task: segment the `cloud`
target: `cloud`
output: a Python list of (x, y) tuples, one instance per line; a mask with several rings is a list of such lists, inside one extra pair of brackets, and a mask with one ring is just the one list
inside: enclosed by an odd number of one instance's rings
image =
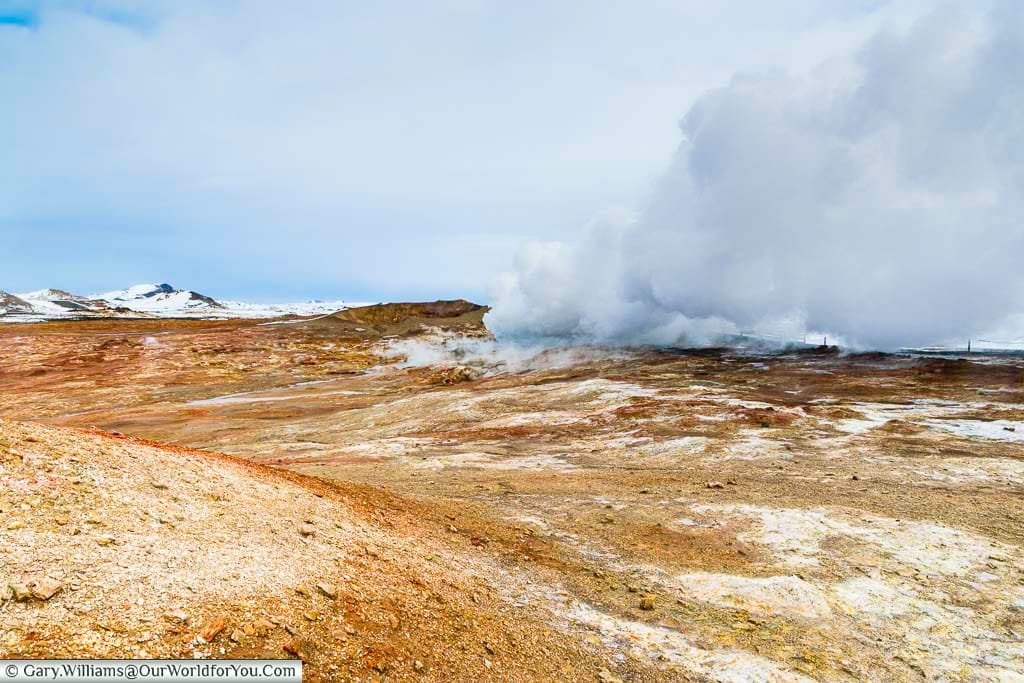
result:
[(858, 345), (883, 348), (968, 337), (1024, 309), (1021, 255), (1024, 251), (1024, 71), (1024, 6), (1007, 1), (983, 13), (950, 7), (928, 14), (903, 32), (881, 31), (847, 57), (830, 58), (803, 76), (782, 71), (740, 75), (699, 97), (681, 121), (682, 142), (645, 211), (634, 221), (607, 222), (581, 243), (534, 245), (522, 253), (516, 269), (498, 284), (489, 324), (505, 336), (565, 336), (619, 342), (706, 343), (722, 335), (749, 329), (792, 336), (821, 330)]
[(776, 3), (705, 2), (594, 3), (584, 11), (575, 3), (511, 3), (494, 0), (359, 3), (312, 0), (284, 4), (265, 0), (43, 0), (14, 3), (34, 26), (0, 26), (0, 237), (7, 251), (1, 288), (26, 290), (58, 285), (71, 289), (109, 289), (155, 279), (228, 296), (248, 297), (261, 288), (303, 290), (305, 296), (478, 296), (496, 269), (509, 267), (514, 244), (528, 238), (564, 239), (605, 203), (640, 204), (651, 180), (672, 156), (675, 117), (700, 93), (733, 71), (771, 61), (799, 69), (857, 40), (878, 23), (904, 24), (916, 2), (855, 3), (838, 10), (830, 0), (780, 0)]

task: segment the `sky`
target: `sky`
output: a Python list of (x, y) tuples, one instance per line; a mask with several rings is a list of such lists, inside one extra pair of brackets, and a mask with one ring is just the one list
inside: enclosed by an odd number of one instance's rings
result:
[[(0, 289), (17, 292), (53, 286), (88, 294), (156, 280), (226, 298), (250, 300), (500, 298), (514, 306), (530, 301), (510, 283), (544, 244), (597, 258), (591, 245), (621, 234), (607, 225), (652, 225), (654, 206), (685, 213), (671, 187), (680, 170), (680, 143), (696, 130), (692, 110), (711, 93), (751, 78), (762, 84), (740, 95), (756, 99), (775, 89), (797, 88), (835, 59), (846, 62), (880, 31), (902, 36), (934, 11), (935, 2), (852, 0), (569, 2), (462, 0), (387, 2), (193, 0), (0, 0)], [(664, 311), (708, 318), (718, 304), (739, 325), (750, 323), (758, 306), (783, 319), (799, 301), (783, 296), (779, 307), (715, 296), (688, 302), (678, 291), (661, 297), (646, 328), (664, 328)], [(624, 318), (606, 310), (592, 315), (611, 337)], [(827, 83), (787, 103), (813, 110)], [(661, 263), (641, 273), (650, 282), (677, 274), (672, 264)], [(770, 103), (781, 127), (800, 140), (798, 124)], [(762, 163), (757, 158), (710, 154), (706, 162)], [(738, 136), (756, 146), (768, 132), (739, 127)], [(509, 327), (535, 330), (542, 322), (519, 319)], [(645, 250), (658, 252), (665, 242), (641, 238)], [(730, 183), (758, 182), (772, 174), (729, 179)], [(684, 282), (712, 275), (702, 266)], [(800, 172), (814, 173), (817, 162), (807, 161)]]

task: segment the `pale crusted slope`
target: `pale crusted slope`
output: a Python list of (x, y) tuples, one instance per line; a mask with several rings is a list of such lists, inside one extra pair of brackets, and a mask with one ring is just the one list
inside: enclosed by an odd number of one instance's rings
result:
[(355, 491), (344, 494), (317, 482), (217, 455), (114, 437), (0, 421), (0, 540), (4, 591), (0, 611), (0, 656), (217, 657), (230, 655), (283, 657), (298, 652), (308, 660), (308, 680), (343, 678), (388, 670), (390, 676), (468, 679), (502, 670), (508, 680), (556, 679), (571, 666), (597, 669), (599, 663), (522, 610), (509, 614), (491, 580), (499, 575), (486, 557), (455, 551), (431, 539), (393, 500), (373, 501)]

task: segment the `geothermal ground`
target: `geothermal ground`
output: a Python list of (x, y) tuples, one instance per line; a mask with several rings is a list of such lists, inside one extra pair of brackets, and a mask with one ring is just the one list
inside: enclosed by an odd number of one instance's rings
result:
[[(0, 609), (0, 654), (7, 656), (304, 657), (307, 680), (413, 680), (1024, 681), (1024, 362), (1010, 358), (952, 359), (811, 352), (758, 356), (727, 352), (611, 352), (594, 348), (538, 354), (494, 352), (474, 310), (457, 309), (419, 318), (416, 310), (389, 310), (309, 321), (86, 321), (0, 326), (0, 534), (6, 590)], [(455, 362), (438, 344), (466, 334), (476, 352)], [(447, 330), (421, 334), (424, 324)]]

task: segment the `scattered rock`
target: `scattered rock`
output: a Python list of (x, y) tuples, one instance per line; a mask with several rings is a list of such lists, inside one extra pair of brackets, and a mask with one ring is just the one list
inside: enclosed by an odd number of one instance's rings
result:
[(429, 383), (448, 386), (478, 379), (481, 375), (481, 371), (465, 366), (457, 366), (450, 368), (445, 368), (434, 373), (428, 378)]
[(705, 487), (708, 489), (723, 489), (726, 487), (723, 483), (716, 481), (710, 481), (705, 483)]
[(154, 488), (163, 490), (168, 488), (168, 484), (166, 482), (159, 480), (155, 480), (151, 482), (151, 486)]
[(226, 621), (223, 617), (218, 617), (209, 622), (200, 630), (199, 635), (205, 642), (213, 642), (216, 637), (226, 628)]
[(323, 582), (318, 582), (316, 586), (320, 593), (332, 600), (336, 599), (337, 593), (333, 586)]
[(264, 637), (275, 629), (275, 624), (269, 620), (262, 618), (252, 623), (250, 626), (253, 631), (253, 635), (260, 637)]
[(240, 629), (236, 629), (232, 631), (229, 637), (232, 642), (236, 643), (240, 643), (244, 640), (245, 636), (244, 632)]
[(188, 621), (188, 615), (184, 610), (180, 609), (176, 609), (168, 612), (164, 614), (164, 618), (170, 621), (181, 623), (184, 623)]
[(299, 526), (299, 532), (302, 536), (307, 537), (314, 535), (316, 532), (316, 528), (312, 523), (305, 522)]
[(650, 595), (645, 595), (641, 597), (639, 604), (640, 608), (647, 611), (653, 610), (655, 606), (654, 596)]
[(413, 669), (417, 672), (422, 672), (425, 667), (422, 661), (418, 660), (414, 660), (413, 665)]
[(32, 597), (44, 601), (48, 600), (61, 590), (62, 584), (58, 581), (48, 577), (36, 580), (29, 584), (29, 589)]
[(597, 679), (600, 683), (623, 683), (622, 679), (612, 673), (607, 669), (602, 669), (598, 672)]
[(307, 659), (307, 655), (304, 640), (296, 638), (283, 645), (283, 649), (286, 653), (290, 654), (299, 659), (306, 661)]
[(31, 596), (31, 592), (29, 588), (25, 583), (17, 582), (9, 584), (14, 600), (19, 602), (28, 600)]

